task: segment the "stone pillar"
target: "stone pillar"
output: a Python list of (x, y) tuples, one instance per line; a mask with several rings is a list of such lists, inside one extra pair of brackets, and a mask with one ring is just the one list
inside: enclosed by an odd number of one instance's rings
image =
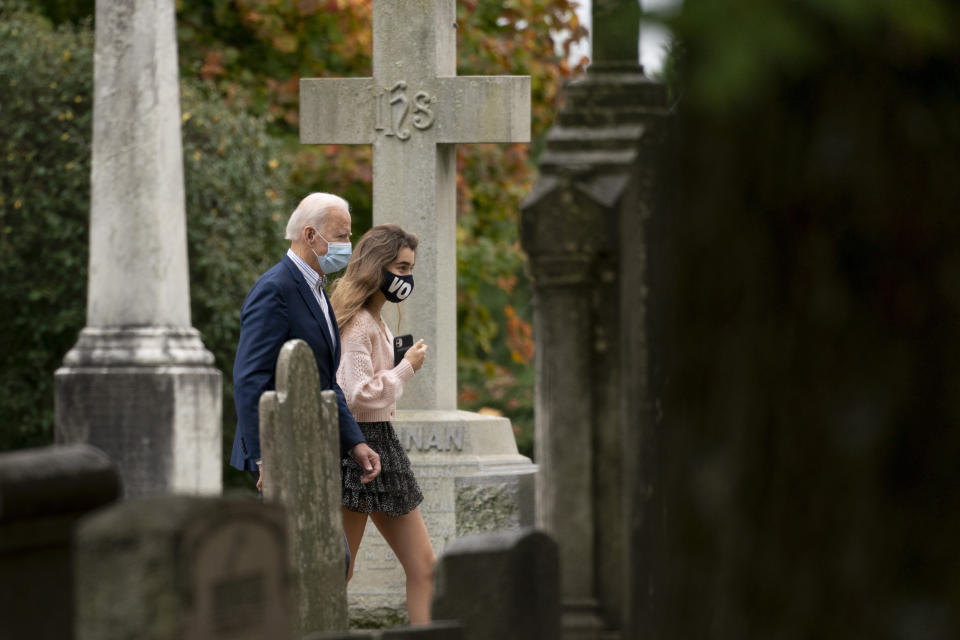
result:
[(90, 260), (86, 326), (56, 374), (56, 439), (58, 443), (88, 442), (102, 449), (118, 464), (127, 497), (160, 492), (217, 493), (221, 490), (221, 378), (197, 331), (191, 327), (174, 4), (172, 0), (97, 0), (94, 76), (94, 119), (91, 198)]
[(566, 86), (566, 106), (559, 114), (540, 159), (541, 176), (523, 205), (522, 240), (534, 277), (536, 357), (536, 457), (541, 469), (537, 483), (537, 523), (556, 539), (560, 552), (565, 638), (615, 637), (626, 629), (633, 629), (652, 592), (637, 585), (648, 584), (650, 575), (634, 575), (652, 549), (633, 547), (655, 526), (649, 502), (655, 477), (651, 448), (650, 393), (647, 383), (646, 316), (649, 191), (655, 179), (650, 163), (662, 133), (666, 106), (666, 88), (646, 78), (637, 60), (638, 8), (635, 0), (594, 3), (594, 58), (586, 76)]

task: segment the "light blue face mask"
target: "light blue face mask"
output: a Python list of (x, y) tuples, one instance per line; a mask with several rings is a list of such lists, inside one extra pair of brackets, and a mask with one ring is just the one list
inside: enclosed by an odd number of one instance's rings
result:
[(352, 254), (352, 242), (329, 242), (317, 231), (318, 235), (328, 244), (327, 254), (321, 256), (311, 248), (318, 260), (320, 268), (324, 274), (331, 274), (341, 270), (347, 265)]

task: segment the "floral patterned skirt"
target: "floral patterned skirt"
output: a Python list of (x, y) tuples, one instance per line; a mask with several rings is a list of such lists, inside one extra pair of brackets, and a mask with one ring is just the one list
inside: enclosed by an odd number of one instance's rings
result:
[(342, 458), (341, 465), (343, 490), (342, 505), (352, 511), (362, 513), (382, 512), (394, 517), (408, 514), (422, 502), (423, 496), (412, 470), (410, 461), (390, 422), (358, 422), (359, 426), (369, 446), (381, 457), (381, 473), (368, 484), (361, 484), (362, 468), (349, 456)]

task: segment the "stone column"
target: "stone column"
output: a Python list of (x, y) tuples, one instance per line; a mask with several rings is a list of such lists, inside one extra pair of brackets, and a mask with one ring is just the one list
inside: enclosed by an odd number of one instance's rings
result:
[(102, 449), (118, 464), (127, 497), (160, 492), (219, 493), (221, 486), (221, 377), (195, 329), (191, 327), (174, 4), (172, 0), (97, 0), (96, 29), (90, 251), (87, 324), (56, 374), (56, 439), (59, 443), (88, 442)]
[(540, 162), (541, 176), (523, 205), (522, 240), (534, 277), (536, 357), (536, 457), (541, 470), (537, 482), (537, 523), (555, 538), (560, 551), (564, 638), (607, 638), (637, 627), (652, 592), (639, 587), (650, 583), (646, 561), (652, 548), (633, 548), (639, 542), (649, 544), (649, 528), (655, 526), (649, 503), (655, 476), (650, 455), (653, 431), (649, 420), (650, 394), (647, 382), (646, 331), (648, 191), (654, 178), (648, 164), (663, 127), (666, 104), (665, 87), (647, 80), (637, 60), (639, 8), (635, 0), (594, 2), (594, 58), (586, 76), (566, 86), (566, 104), (549, 134)]

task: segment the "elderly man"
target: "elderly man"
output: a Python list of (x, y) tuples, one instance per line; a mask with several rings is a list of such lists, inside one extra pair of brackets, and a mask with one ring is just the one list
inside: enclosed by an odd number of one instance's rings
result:
[(364, 470), (361, 482), (368, 482), (380, 473), (380, 457), (368, 446), (349, 409), (336, 379), (340, 356), (340, 336), (333, 310), (324, 289), (327, 275), (345, 268), (351, 253), (351, 219), (347, 202), (338, 196), (314, 192), (302, 200), (288, 221), (285, 237), (292, 243), (284, 258), (260, 277), (247, 295), (241, 310), (241, 331), (234, 368), (234, 396), (238, 419), (231, 460), (231, 466), (250, 472), (256, 478), (258, 491), (269, 478), (269, 469), (262, 468), (259, 432), (259, 398), (264, 391), (275, 389), (275, 367), (282, 345), (290, 339), (301, 338), (311, 347), (315, 356), (321, 388), (333, 390), (337, 396), (339, 411), (339, 442), (341, 457), (348, 453)]

